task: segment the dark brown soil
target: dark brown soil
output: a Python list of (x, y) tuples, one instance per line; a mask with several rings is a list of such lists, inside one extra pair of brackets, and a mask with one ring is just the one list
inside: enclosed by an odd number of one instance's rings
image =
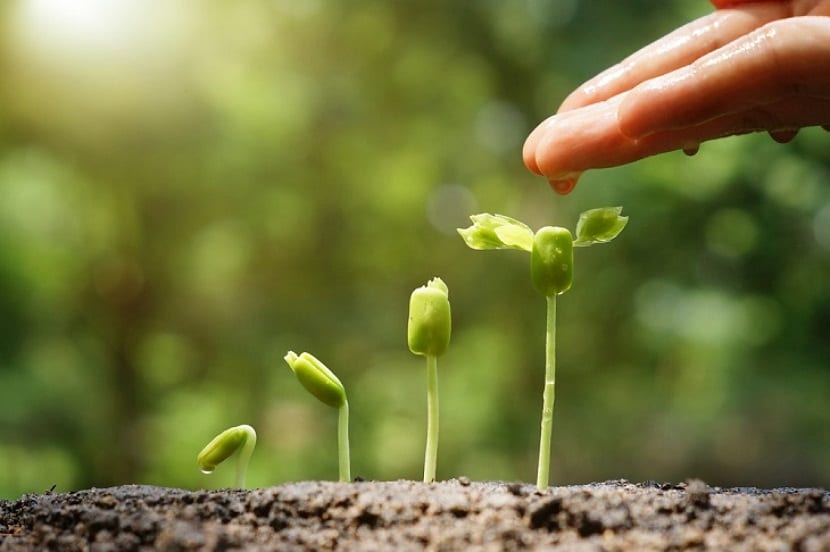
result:
[(37, 549), (76, 550), (128, 550), (147, 549), (176, 550), (237, 548), (295, 550), (504, 550), (564, 548), (570, 550), (830, 550), (830, 491), (816, 489), (711, 488), (697, 480), (677, 485), (616, 481), (579, 486), (553, 487), (540, 492), (526, 484), (471, 482), (463, 478), (433, 485), (408, 481), (339, 483), (327, 482), (302, 482), (255, 490), (188, 491), (148, 486), (124, 486), (56, 494), (27, 495), (16, 501), (0, 501), (0, 550)]

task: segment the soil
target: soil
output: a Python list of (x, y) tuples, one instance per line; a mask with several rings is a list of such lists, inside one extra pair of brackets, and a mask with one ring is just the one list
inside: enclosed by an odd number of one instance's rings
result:
[(0, 551), (27, 549), (80, 550), (210, 550), (236, 548), (278, 550), (511, 550), (562, 548), (568, 550), (830, 550), (830, 491), (818, 489), (711, 488), (698, 479), (678, 484), (607, 482), (576, 486), (553, 487), (540, 491), (528, 484), (472, 481), (462, 478), (432, 485), (409, 481), (340, 483), (328, 482), (301, 482), (254, 490), (187, 491), (178, 489), (134, 485), (60, 493), (25, 495), (17, 501), (0, 501)]

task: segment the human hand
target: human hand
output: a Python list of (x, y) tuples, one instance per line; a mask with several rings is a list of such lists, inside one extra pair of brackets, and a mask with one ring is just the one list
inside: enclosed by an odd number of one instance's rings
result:
[(527, 138), (523, 151), (524, 164), (533, 172), (547, 177), (556, 192), (569, 193), (581, 173), (587, 169), (617, 166), (660, 153), (681, 149), (693, 155), (701, 142), (721, 137), (765, 130), (778, 142), (789, 142), (801, 127), (820, 125), (830, 128), (830, 0), (768, 0), (756, 2), (744, 0), (711, 0), (718, 10), (686, 25), (647, 46), (582, 85), (565, 100), (556, 114), (543, 121)]

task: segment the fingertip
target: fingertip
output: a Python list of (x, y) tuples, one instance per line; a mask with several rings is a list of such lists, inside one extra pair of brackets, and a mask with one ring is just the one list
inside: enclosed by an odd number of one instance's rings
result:
[(539, 175), (543, 175), (536, 161), (535, 150), (527, 148), (527, 145), (523, 151), (523, 161), (527, 169), (533, 173)]
[(583, 170), (579, 168), (573, 163), (585, 153), (580, 151), (579, 131), (572, 132), (566, 127), (562, 126), (561, 121), (557, 121), (558, 126), (546, 129), (539, 137), (534, 161), (540, 175), (545, 177), (552, 190), (561, 195), (566, 195), (574, 188)]
[(543, 131), (540, 123), (529, 135), (526, 139), (523, 145), (522, 154), (524, 164), (530, 171), (538, 175), (543, 175), (536, 158), (539, 140)]
[(554, 189), (563, 189), (567, 187), (560, 182), (565, 182), (586, 169), (607, 166), (608, 159), (617, 156), (621, 147), (625, 147), (627, 140), (619, 133), (617, 119), (617, 110), (619, 98), (601, 102), (552, 117), (541, 127), (535, 137), (535, 165), (548, 180), (558, 183)]
[(536, 173), (544, 177), (550, 181), (558, 180), (561, 174), (560, 166), (558, 166), (560, 159), (560, 145), (557, 139), (560, 134), (556, 129), (546, 129), (539, 132), (535, 149), (534, 148), (533, 162), (536, 169)]

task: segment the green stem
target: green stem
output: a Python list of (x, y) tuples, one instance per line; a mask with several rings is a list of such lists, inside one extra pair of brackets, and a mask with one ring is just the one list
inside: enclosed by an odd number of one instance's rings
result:
[(249, 462), (256, 444), (256, 434), (253, 429), (246, 426), (242, 426), (246, 433), (246, 437), (241, 449), (239, 451), (237, 460), (236, 481), (236, 487), (240, 489), (244, 489), (246, 485), (246, 475)]
[(350, 468), (350, 458), (349, 435), (348, 425), (349, 423), (349, 408), (348, 401), (344, 401), (343, 405), (339, 408), (338, 423), (338, 439), (339, 461), (339, 481), (343, 482), (347, 482), (351, 481)]
[(432, 355), (426, 355), (428, 388), (427, 389), (428, 407), (427, 436), (424, 467), (424, 482), (435, 482), (437, 458), (439, 419), (438, 384), (437, 367), (437, 357)]
[(541, 489), (548, 486), (549, 477), (551, 440), (555, 394), (555, 351), (556, 295), (549, 295), (547, 299), (546, 357), (545, 376), (545, 382), (543, 394), (543, 409), (542, 413), (539, 458), (537, 477), (537, 488)]

